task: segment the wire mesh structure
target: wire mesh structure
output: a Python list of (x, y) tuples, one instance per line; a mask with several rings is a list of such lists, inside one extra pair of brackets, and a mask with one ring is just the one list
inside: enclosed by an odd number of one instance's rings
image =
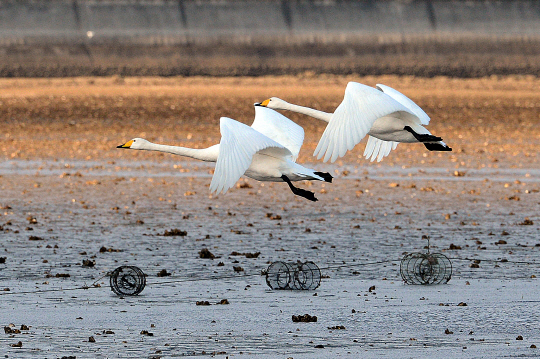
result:
[(451, 279), (452, 271), (452, 265), (450, 261), (445, 255), (438, 253), (431, 253), (411, 253), (407, 255), (401, 260), (400, 269), (400, 273), (403, 280), (406, 284), (415, 284), (426, 285), (445, 284)]
[(266, 272), (266, 281), (268, 286), (272, 289), (310, 290), (313, 290), (319, 287), (321, 279), (321, 273), (319, 268), (315, 263), (310, 261), (306, 262), (288, 263), (278, 261), (271, 263)]
[(146, 276), (142, 270), (135, 266), (120, 266), (113, 271), (110, 275), (110, 285), (111, 289), (115, 294), (120, 295), (132, 296), (137, 295), (142, 292), (145, 287), (146, 283)]

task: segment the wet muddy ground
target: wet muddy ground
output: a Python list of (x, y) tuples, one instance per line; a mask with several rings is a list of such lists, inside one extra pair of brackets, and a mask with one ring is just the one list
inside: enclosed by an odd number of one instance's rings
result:
[[(7, 328), (0, 336), (1, 351), (10, 358), (80, 358), (175, 357), (188, 356), (294, 358), (361, 357), (536, 357), (540, 346), (537, 278), (540, 274), (540, 173), (536, 149), (540, 146), (538, 80), (520, 77), (465, 80), (401, 78), (273, 77), (262, 79), (235, 79), (81, 78), (65, 80), (0, 80), (0, 149), (3, 157), (0, 167), (0, 262), (0, 323)], [(166, 155), (116, 149), (117, 145), (138, 136), (162, 143), (201, 147), (219, 142), (218, 120), (223, 114), (249, 124), (253, 115), (252, 103), (272, 96), (330, 111), (338, 104), (349, 79), (369, 84), (386, 83), (409, 95), (432, 116), (430, 130), (455, 149), (450, 153), (427, 152), (420, 144), (402, 144), (379, 165), (362, 159), (363, 143), (336, 164), (325, 164), (310, 157), (325, 124), (296, 115), (290, 117), (306, 128), (306, 140), (299, 161), (309, 167), (334, 174), (335, 183), (303, 182), (299, 186), (314, 191), (319, 200), (316, 204), (294, 196), (283, 183), (263, 183), (245, 178), (225, 195), (211, 196), (208, 189), (214, 165)], [(453, 275), (448, 285), (412, 286), (403, 284), (398, 268), (405, 253), (424, 251), (429, 236), (432, 252), (443, 253), (452, 260)], [(271, 291), (260, 272), (276, 261), (314, 261), (324, 274), (319, 288), (313, 291)], [(146, 289), (137, 297), (119, 297), (109, 289), (106, 274), (121, 265), (136, 265), (148, 275)], [(316, 323), (294, 323), (290, 317), (307, 313), (318, 318)], [(206, 247), (216, 258), (204, 260), (198, 253)], [(261, 252), (255, 259), (244, 254)], [(171, 276), (157, 276), (163, 269)], [(176, 236), (164, 235), (177, 228)]]

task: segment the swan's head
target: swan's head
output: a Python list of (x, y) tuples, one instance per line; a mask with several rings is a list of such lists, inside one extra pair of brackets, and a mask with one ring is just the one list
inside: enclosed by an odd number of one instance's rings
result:
[(144, 146), (150, 142), (146, 140), (141, 138), (136, 138), (129, 141), (122, 145), (117, 146), (117, 148), (134, 149), (143, 149)]
[(272, 97), (260, 103), (256, 103), (253, 105), (258, 106), (266, 107), (268, 108), (280, 110), (286, 110), (287, 108), (288, 102), (276, 97)]

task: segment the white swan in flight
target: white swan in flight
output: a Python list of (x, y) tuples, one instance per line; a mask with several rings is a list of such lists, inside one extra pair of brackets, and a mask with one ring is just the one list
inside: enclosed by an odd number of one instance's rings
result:
[(313, 155), (319, 159), (324, 156), (324, 161), (334, 162), (338, 157), (342, 157), (368, 134), (369, 138), (363, 155), (368, 159), (380, 161), (398, 146), (398, 142), (422, 142), (429, 151), (451, 151), (452, 149), (445, 144), (440, 137), (435, 136), (422, 126), (429, 124), (430, 118), (420, 107), (407, 97), (398, 91), (385, 85), (377, 84), (376, 88), (353, 82), (349, 82), (346, 88), (343, 101), (332, 114), (305, 107), (292, 104), (275, 97), (263, 101), (260, 105), (274, 109), (287, 110), (304, 114), (328, 122), (327, 126)]
[(140, 138), (133, 139), (116, 148), (124, 148), (164, 152), (216, 163), (214, 174), (210, 186), (210, 191), (217, 194), (224, 193), (235, 184), (242, 175), (261, 181), (286, 182), (293, 193), (312, 201), (317, 201), (313, 192), (295, 187), (291, 182), (303, 180), (318, 180), (332, 182), (332, 177), (329, 173), (317, 172), (299, 165), (295, 162), (303, 143), (304, 135), (304, 129), (277, 112), (261, 106), (255, 106), (256, 113), (254, 122), (251, 127), (226, 117), (220, 117), (220, 131), (222, 136), (219, 144), (203, 149), (196, 149), (156, 144)]

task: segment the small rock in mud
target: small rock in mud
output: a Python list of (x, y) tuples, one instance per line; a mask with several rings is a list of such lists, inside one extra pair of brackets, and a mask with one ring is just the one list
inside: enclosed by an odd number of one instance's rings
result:
[(245, 270), (240, 266), (233, 266), (234, 271), (237, 272), (242, 272)]
[(534, 223), (533, 221), (528, 218), (524, 218), (526, 219), (522, 222), (518, 224), (520, 225), (533, 225)]
[(213, 254), (206, 248), (204, 248), (199, 251), (199, 257), (205, 259), (213, 259), (215, 258), (214, 254)]
[(0, 264), (4, 264), (6, 261), (7, 257), (0, 257)]
[(449, 247), (449, 250), (460, 250), (462, 249), (461, 246), (457, 245), (454, 245), (452, 242)]
[(139, 333), (142, 335), (151, 336), (155, 335), (153, 333), (146, 330), (143, 330)]
[(29, 327), (27, 325), (23, 324), (22, 324), (20, 328), (20, 330), (25, 330), (25, 331), (29, 330)]
[(244, 256), (247, 258), (258, 258), (258, 257), (260, 254), (260, 252), (248, 253), (250, 252), (242, 253), (234, 251), (232, 252), (231, 252), (230, 256)]
[(196, 304), (198, 306), (208, 306), (210, 305), (209, 301), (197, 301)]
[(29, 236), (28, 240), (29, 239), (31, 241), (45, 240), (44, 239), (44, 238), (37, 236)]
[(15, 347), (20, 348), (23, 346), (22, 343), (22, 341), (17, 342), (19, 343), (14, 344), (10, 344), (11, 347)]
[(164, 230), (166, 231), (162, 234), (160, 235), (165, 236), (185, 236), (187, 235), (187, 231), (183, 231), (178, 229), (172, 229), (170, 230)]
[(303, 314), (305, 315), (292, 315), (292, 321), (295, 322), (317, 322), (317, 318), (316, 316), (312, 316), (308, 314)]
[(230, 304), (228, 300), (227, 299), (223, 299), (218, 303), (216, 304), (222, 305), (226, 305)]
[(16, 329), (9, 327), (11, 326), (5, 326), (4, 328), (5, 334), (19, 334), (22, 332), (18, 329)]
[(171, 273), (167, 272), (167, 270), (166, 269), (162, 269), (157, 275), (158, 277), (162, 277), (171, 276)]
[(369, 287), (368, 291), (371, 292), (373, 292), (376, 288), (374, 285), (370, 287)]
[(254, 188), (247, 182), (243, 182), (241, 183), (237, 183), (237, 188)]
[(95, 343), (96, 342), (94, 337), (92, 336), (90, 336), (88, 340), (88, 342), (93, 343)]
[(519, 335), (516, 337), (516, 340), (521, 340), (519, 341), (523, 340), (523, 336)]
[(316, 345), (315, 348), (325, 348), (324, 345), (318, 344), (320, 345)]
[(102, 246), (99, 251), (100, 253), (111, 252), (122, 252), (122, 250), (118, 249), (108, 248), (104, 246)]
[(88, 259), (84, 259), (82, 262), (82, 267), (90, 267), (90, 268), (95, 266), (96, 262), (93, 260)]
[(448, 335), (450, 335), (454, 333), (455, 332), (451, 331), (447, 328), (444, 333)]
[(219, 266), (223, 266), (226, 265), (222, 262), (220, 262), (216, 265)]
[(272, 220), (280, 220), (283, 218), (279, 215), (275, 215), (272, 213), (268, 213), (267, 212), (266, 217), (271, 219)]
[(346, 329), (345, 326), (341, 325), (336, 325), (338, 326), (328, 327), (327, 328), (327, 329), (332, 330), (344, 330)]
[(461, 302), (456, 306), (467, 306), (467, 303), (463, 302)]
[(70, 274), (66, 273), (58, 273), (54, 276), (57, 278), (66, 278), (70, 277)]

